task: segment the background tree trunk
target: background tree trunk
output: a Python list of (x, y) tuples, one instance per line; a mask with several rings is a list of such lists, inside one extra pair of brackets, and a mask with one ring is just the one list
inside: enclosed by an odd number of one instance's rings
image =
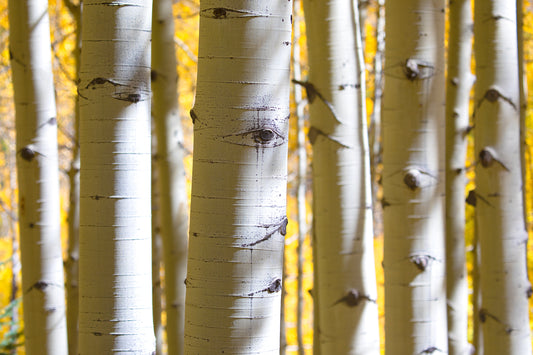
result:
[(358, 74), (356, 51), (356, 23), (352, 0), (334, 1), (303, 1), (306, 20), (310, 69), (309, 82), (302, 84), (306, 87), (310, 104), (310, 124), (309, 137), (313, 147), (313, 213), (316, 256), (314, 270), (317, 275), (314, 290), (318, 303), (318, 324), (315, 328), (319, 342), (313, 345), (323, 354), (379, 354), (379, 332), (373, 246), (373, 239), (370, 180), (366, 119), (360, 112), (362, 83)]
[(449, 2), (448, 75), (446, 86), (446, 260), (447, 295), (448, 337), (448, 350), (450, 355), (470, 355), (470, 346), (467, 339), (468, 317), (468, 283), (466, 265), (465, 232), (465, 201), (466, 171), (467, 135), (470, 131), (469, 122), (469, 112), (470, 90), (474, 80), (470, 70), (472, 50), (472, 36), (473, 26), (471, 0), (466, 0)]
[(531, 354), (531, 346), (528, 311), (528, 299), (532, 291), (527, 276), (526, 254), (527, 234), (525, 227), (523, 210), (520, 147), (520, 100), (517, 43), (516, 2), (493, 0), (475, 2), (475, 52), (477, 80), (475, 94), (475, 150), (478, 161), (476, 168), (476, 193), (477, 197), (476, 214), (481, 256), (480, 281), (482, 304), (479, 314), (483, 333), (484, 355), (494, 354), (505, 355)]
[(227, 0), (202, 0), (200, 11), (200, 37), (198, 83), (195, 105), (191, 113), (194, 124), (194, 150), (185, 329), (185, 352), (189, 354), (210, 354), (224, 352), (234, 354), (279, 354), (280, 301), (281, 297), (284, 236), (286, 232), (286, 178), (289, 102), (289, 70), (291, 31), (291, 2), (252, 0), (238, 2)]
[(141, 0), (122, 1), (119, 7), (95, 0), (84, 0), (82, 20), (82, 55), (79, 87), (81, 120), (80, 127), (81, 168), (80, 175), (80, 280), (79, 354), (108, 354), (121, 353), (152, 354), (155, 350), (152, 310), (151, 258), (150, 119), (150, 69), (151, 1)]
[(67, 338), (65, 316), (65, 302), (63, 264), (60, 240), (60, 220), (56, 112), (50, 46), (50, 32), (47, 1), (21, 0), (10, 0), (9, 5), (10, 39), (10, 49), (16, 116), (16, 133), (17, 171), (19, 194), (19, 220), (24, 320), (25, 347), (27, 355), (38, 354), (67, 354)]
[(185, 172), (183, 163), (184, 149), (179, 110), (177, 89), (178, 81), (176, 55), (174, 49), (174, 21), (171, 0), (154, 0), (153, 16), (152, 57), (152, 67), (153, 113), (157, 143), (156, 163), (158, 171), (158, 184), (160, 204), (160, 228), (163, 245), (163, 256), (165, 272), (165, 299), (167, 342), (169, 355), (183, 354), (185, 295), (185, 285), (187, 258), (188, 207)]
[[(80, 162), (79, 139), (79, 97), (76, 96), (74, 110), (74, 138), (72, 152), (72, 160), (70, 169), (68, 173), (70, 190), (69, 191), (68, 230), (68, 241), (67, 258), (65, 262), (66, 290), (67, 318), (68, 350), (69, 355), (78, 355), (78, 325), (79, 303), (79, 201), (79, 180)], [(64, 2), (75, 21), (75, 48), (74, 53), (75, 57), (76, 79), (79, 79), (81, 46), (81, 1), (77, 4), (70, 0), (65, 0)]]
[(445, 2), (441, 1), (408, 0), (387, 2), (386, 19), (385, 84), (383, 110), (383, 161), (384, 251), (385, 295), (385, 350), (388, 355), (432, 353), (436, 351), (447, 353), (446, 297), (445, 281), (444, 192), (444, 30)]

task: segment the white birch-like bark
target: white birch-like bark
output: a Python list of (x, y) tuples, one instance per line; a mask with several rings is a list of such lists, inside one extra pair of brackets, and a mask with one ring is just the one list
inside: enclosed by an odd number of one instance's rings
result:
[(476, 178), (476, 192), (477, 198), (476, 215), (481, 257), (480, 273), (481, 307), (477, 315), (480, 319), (482, 329), (484, 354), (514, 355), (531, 354), (531, 345), (528, 310), (528, 298), (531, 294), (531, 288), (527, 276), (526, 254), (527, 232), (525, 228), (523, 209), (520, 149), (520, 101), (516, 22), (516, 2), (496, 0), (475, 2), (475, 38), (476, 80), (474, 122), (475, 126)]
[(19, 196), (19, 220), (24, 319), (25, 346), (27, 355), (60, 354), (67, 354), (67, 338), (65, 316), (65, 301), (63, 267), (60, 238), (60, 223), (56, 112), (50, 49), (50, 32), (47, 1), (21, 0), (10, 0), (9, 5), (10, 39), (10, 53), (12, 70), (16, 116), (16, 153)]
[(183, 354), (185, 295), (185, 285), (187, 258), (188, 207), (186, 185), (186, 179), (183, 161), (184, 150), (178, 103), (177, 88), (178, 82), (177, 65), (174, 42), (174, 22), (171, 0), (155, 0), (153, 10), (152, 65), (153, 114), (157, 141), (156, 163), (158, 171), (158, 183), (160, 207), (160, 228), (163, 245), (163, 256), (165, 272), (165, 297), (166, 323), (168, 354), (173, 355)]
[[(156, 341), (156, 351), (155, 355), (163, 355), (164, 329), (162, 321), (162, 306), (163, 294), (161, 272), (163, 250), (162, 249), (162, 240), (160, 232), (160, 221), (159, 210), (160, 206), (157, 185), (157, 170), (155, 164), (155, 157), (153, 157), (152, 162), (152, 248), (152, 297), (153, 313), (154, 333)], [(156, 141), (154, 133), (152, 129), (152, 152), (156, 151)]]
[(444, 29), (445, 1), (405, 0), (388, 2), (386, 12), (385, 82), (383, 108), (383, 177), (384, 237), (385, 307), (385, 350), (388, 355), (401, 354), (447, 353), (444, 205)]
[(79, 90), (80, 102), (80, 146), (81, 156), (80, 191), (79, 348), (79, 354), (104, 354), (131, 353), (147, 355), (155, 351), (152, 315), (151, 252), (151, 190), (150, 168), (151, 164), (150, 117), (150, 47), (152, 2), (147, 0), (128, 0), (117, 2), (104, 2), (96, 0), (85, 0), (83, 5), (82, 26), (82, 52)]
[(313, 203), (315, 263), (314, 270), (317, 282), (313, 288), (318, 313), (316, 330), (318, 343), (313, 344), (321, 354), (379, 354), (379, 333), (376, 285), (373, 252), (373, 233), (366, 120), (366, 116), (361, 115), (361, 89), (364, 85), (359, 76), (356, 54), (357, 49), (355, 13), (352, 0), (332, 1), (318, 1), (303, 0), (309, 52), (309, 82), (303, 84), (306, 88), (310, 105), (310, 124), (309, 137), (313, 147)]
[(291, 1), (236, 0), (202, 0), (200, 6), (200, 32), (197, 93), (195, 105), (191, 112), (194, 125), (194, 151), (185, 326), (185, 354), (279, 354), (280, 334), (280, 301), (281, 297), (284, 236), (286, 232), (286, 174), (289, 107), (289, 69), (291, 38)]
[(446, 85), (446, 266), (447, 288), (448, 344), (449, 355), (470, 355), (470, 346), (467, 338), (468, 316), (468, 285), (466, 265), (465, 232), (465, 197), (464, 192), (467, 181), (465, 168), (467, 147), (467, 135), (469, 131), (469, 108), (470, 90), (473, 83), (473, 76), (470, 70), (472, 51), (472, 36), (473, 26), (471, 0), (460, 0), (449, 3), (448, 74)]

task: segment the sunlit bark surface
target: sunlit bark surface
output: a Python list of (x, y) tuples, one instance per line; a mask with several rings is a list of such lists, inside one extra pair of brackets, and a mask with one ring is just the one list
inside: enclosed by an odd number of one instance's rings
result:
[(476, 215), (481, 257), (480, 273), (481, 307), (476, 315), (480, 320), (483, 336), (483, 349), (485, 355), (507, 355), (531, 354), (528, 301), (532, 291), (527, 276), (526, 253), (527, 232), (525, 228), (523, 209), (520, 149), (520, 101), (516, 22), (516, 3), (504, 1), (475, 1), (475, 53), (477, 78), (474, 105), (476, 172)]
[(155, 350), (152, 316), (151, 251), (151, 198), (150, 84), (151, 0), (130, 0), (115, 4), (92, 0), (86, 0), (83, 5), (82, 44), (82, 56), (79, 88), (81, 121), (80, 126), (81, 169), (80, 174), (80, 274), (79, 354), (112, 354), (121, 353), (152, 354)]
[(50, 46), (50, 31), (47, 1), (30, 1), (14, 0), (9, 2), (10, 42), (9, 48), (13, 77), (16, 117), (16, 153), (19, 201), (19, 219), (24, 319), (25, 350), (27, 355), (58, 354), (67, 354), (67, 339), (65, 315), (65, 301), (62, 253), (60, 241), (60, 218), (56, 112)]
[(196, 101), (190, 115), (194, 123), (194, 151), (185, 326), (185, 354), (279, 354), (280, 332), (280, 308), (284, 238), (286, 231), (286, 176), (289, 105), (289, 66), (291, 39), (291, 1), (240, 0), (202, 0), (200, 10), (200, 39)]
[(387, 355), (400, 354), (447, 353), (446, 294), (445, 261), (444, 210), (444, 28), (445, 1), (406, 0), (387, 2), (386, 19), (385, 80), (383, 115), (383, 190), (384, 226), (385, 320), (385, 350)]

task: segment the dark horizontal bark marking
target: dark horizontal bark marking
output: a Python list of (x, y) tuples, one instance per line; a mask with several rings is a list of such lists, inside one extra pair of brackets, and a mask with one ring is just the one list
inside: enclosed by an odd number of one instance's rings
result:
[(312, 125), (309, 129), (308, 134), (308, 138), (311, 144), (314, 145), (316, 141), (319, 136), (322, 136), (333, 142), (338, 144), (339, 145), (344, 148), (350, 148), (350, 147), (333, 138), (329, 135), (321, 130), (313, 126)]
[(332, 306), (342, 303), (346, 304), (349, 307), (354, 307), (360, 304), (361, 301), (366, 300), (373, 303), (376, 303), (376, 300), (370, 298), (370, 296), (363, 294), (362, 293), (355, 289), (350, 289), (345, 295), (335, 302)]
[(242, 244), (241, 247), (249, 247), (254, 246), (267, 240), (271, 238), (275, 233), (279, 232), (282, 236), (286, 236), (286, 228), (288, 224), (288, 218), (285, 217), (280, 223), (272, 225), (268, 225), (264, 227), (267, 228), (274, 227), (278, 227), (273, 230), (265, 235), (264, 237), (254, 242), (246, 244)]
[(212, 8), (205, 9), (200, 12), (200, 16), (213, 19), (225, 19), (238, 18), (261, 17), (267, 17), (270, 15), (257, 12), (234, 9), (221, 7), (216, 7)]
[(410, 81), (426, 79), (431, 77), (434, 75), (435, 69), (434, 65), (432, 63), (418, 59), (410, 58), (403, 64), (403, 70), (406, 77)]
[(282, 289), (282, 282), (281, 278), (276, 278), (270, 282), (269, 286), (261, 290), (253, 292), (247, 294), (248, 296), (252, 296), (256, 294), (265, 292), (272, 293), (276, 293), (281, 291)]
[(334, 118), (338, 123), (342, 123), (337, 114), (333, 106), (318, 90), (313, 84), (307, 81), (305, 82), (294, 79), (292, 79), (292, 83), (300, 85), (304, 87), (309, 104), (313, 103), (317, 97), (326, 105), (332, 114)]

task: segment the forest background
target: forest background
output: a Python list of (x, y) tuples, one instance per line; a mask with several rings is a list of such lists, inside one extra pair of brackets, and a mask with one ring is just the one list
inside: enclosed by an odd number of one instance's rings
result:
[[(0, 211), (0, 353), (6, 353), (12, 345), (23, 344), (20, 278), (20, 264), (18, 254), (17, 197), (15, 153), (15, 117), (8, 45), (9, 30), (7, 0), (0, 0)], [(63, 0), (49, 0), (49, 8), (53, 64), (56, 94), (59, 150), (62, 240), (66, 257), (66, 250), (68, 230), (69, 188), (68, 172), (72, 161), (72, 149), (74, 142), (74, 108), (77, 91), (75, 54), (75, 19)], [(188, 153), (185, 159), (190, 194), (190, 181), (192, 161), (192, 124), (189, 114), (194, 99), (197, 63), (199, 0), (181, 0), (174, 3), (173, 10), (175, 21), (175, 47), (178, 59), (179, 87), (179, 99), (185, 147)], [(296, 144), (297, 125), (295, 120), (291, 120), (289, 148), (288, 213), (289, 222), (286, 235), (284, 296), (284, 310), (287, 353), (296, 353), (296, 330), (297, 225), (296, 176), (297, 163)], [(376, 28), (378, 0), (361, 1), (364, 6), (364, 31), (368, 120), (373, 111), (375, 90), (374, 75), (374, 61), (377, 49)], [(532, 99), (529, 95), (526, 122), (526, 136), (527, 148), (525, 158), (527, 165), (527, 179), (525, 183), (527, 198), (527, 221), (529, 236), (533, 236), (533, 116)], [(529, 1), (524, 1), (524, 59), (529, 87), (533, 87), (533, 8)], [(383, 270), (381, 266), (383, 243), (379, 204), (375, 204), (376, 218), (375, 254), (381, 327), (383, 327)], [(304, 345), (307, 351), (311, 351), (313, 338), (312, 311), (313, 307), (311, 294), (307, 291), (304, 296)], [(313, 286), (312, 252), (308, 232), (303, 249), (305, 258), (303, 270), (304, 290), (311, 290)], [(298, 7), (293, 15), (299, 17), (300, 37), (293, 40), (299, 43), (303, 79), (307, 74), (305, 25), (302, 10)], [(473, 208), (467, 206), (466, 225), (466, 236), (467, 250), (472, 250), (474, 229)], [(528, 264), (530, 279), (533, 274), (533, 246), (529, 243)], [(309, 226), (312, 219), (310, 186), (308, 186), (308, 212), (307, 221)], [(473, 169), (469, 169), (469, 182), (464, 194), (473, 189)], [(471, 141), (467, 166), (474, 167)], [(467, 269), (472, 270), (473, 258), (469, 252)], [(293, 97), (291, 97), (291, 116), (296, 110)], [(533, 301), (530, 300), (530, 316), (533, 309)], [(308, 157), (313, 156), (308, 145)]]

